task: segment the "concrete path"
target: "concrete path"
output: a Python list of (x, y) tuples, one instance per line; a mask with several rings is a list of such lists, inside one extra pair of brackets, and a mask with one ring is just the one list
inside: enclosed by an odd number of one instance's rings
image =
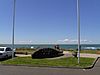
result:
[[(94, 54), (84, 53), (80, 53), (80, 57), (84, 57), (95, 58), (100, 57), (100, 54)], [(68, 51), (64, 51), (63, 54), (67, 56), (65, 57), (70, 56), (71, 58), (72, 54), (72, 53)]]
[(31, 54), (26, 55), (24, 54), (16, 54), (16, 56), (21, 57), (31, 57)]
[(99, 58), (94, 67), (94, 68), (99, 67), (100, 67), (100, 58)]
[(91, 54), (85, 53), (81, 53), (80, 56), (83, 57), (95, 58), (100, 57), (100, 54)]

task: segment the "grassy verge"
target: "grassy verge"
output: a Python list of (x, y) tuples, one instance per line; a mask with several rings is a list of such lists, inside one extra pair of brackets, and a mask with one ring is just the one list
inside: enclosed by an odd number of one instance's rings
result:
[(93, 63), (94, 59), (95, 58), (80, 58), (80, 64), (77, 63), (77, 58), (70, 57), (66, 58), (56, 59), (33, 59), (30, 57), (15, 57), (17, 58), (6, 60), (7, 61), (2, 61), (1, 64), (7, 64), (20, 65), (25, 65), (38, 66), (50, 66), (54, 67), (52, 66), (61, 67), (61, 66), (64, 67), (75, 67), (84, 68), (91, 65)]
[[(100, 50), (81, 50), (80, 53), (84, 53), (95, 54), (100, 54)], [(67, 50), (71, 52), (77, 51), (75, 50)]]
[(84, 53), (96, 54), (100, 54), (100, 50), (82, 50), (79, 52)]
[(16, 54), (32, 54), (35, 50), (36, 52), (36, 49), (26, 48), (16, 48)]

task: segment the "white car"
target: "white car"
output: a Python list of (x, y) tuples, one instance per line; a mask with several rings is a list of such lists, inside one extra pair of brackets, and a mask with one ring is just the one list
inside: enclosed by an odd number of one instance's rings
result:
[(8, 58), (12, 56), (12, 54), (13, 50), (11, 48), (7, 47), (0, 47), (0, 59), (4, 58)]

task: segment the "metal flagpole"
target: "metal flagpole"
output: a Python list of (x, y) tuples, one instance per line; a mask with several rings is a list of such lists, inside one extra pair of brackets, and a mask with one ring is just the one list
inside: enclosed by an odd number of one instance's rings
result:
[(78, 65), (80, 62), (80, 11), (79, 0), (77, 0), (77, 20), (78, 32)]
[(13, 0), (13, 23), (12, 36), (12, 50), (13, 48), (12, 54), (12, 58), (14, 58), (14, 38), (15, 26), (15, 12), (16, 0)]

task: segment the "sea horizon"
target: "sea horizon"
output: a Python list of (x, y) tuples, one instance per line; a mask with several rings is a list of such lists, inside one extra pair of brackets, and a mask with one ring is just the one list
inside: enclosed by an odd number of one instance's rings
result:
[[(65, 49), (77, 49), (78, 44), (14, 44), (14, 48), (32, 48), (30, 47), (37, 48), (46, 48), (44, 47), (48, 48), (46, 47), (54, 48), (55, 45), (59, 45), (60, 48)], [(81, 44), (80, 47), (81, 45), (81, 49), (89, 48), (93, 49), (91, 48), (96, 49), (100, 49), (100, 44)], [(12, 47), (12, 44), (0, 44), (0, 46)]]

